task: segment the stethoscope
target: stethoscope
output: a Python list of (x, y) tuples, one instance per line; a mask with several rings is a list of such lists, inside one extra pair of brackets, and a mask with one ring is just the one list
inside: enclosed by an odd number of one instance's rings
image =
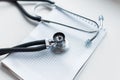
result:
[[(95, 40), (95, 39), (98, 35), (101, 28), (99, 27), (103, 25), (102, 23), (103, 21), (103, 16), (101, 16), (99, 17), (100, 25), (97, 25), (99, 24), (95, 21), (85, 17), (79, 15), (71, 12), (60, 7), (56, 5), (55, 4), (54, 2), (47, 0), (33, 0), (36, 1), (40, 1), (49, 3), (46, 5), (50, 7), (51, 6), (59, 10), (60, 11), (65, 13), (68, 14), (72, 15), (76, 17), (81, 18), (91, 23), (92, 24), (96, 25), (97, 30), (90, 30), (92, 31), (82, 29), (76, 28), (72, 26), (57, 22), (48, 20), (42, 19), (42, 17), (36, 14), (35, 16), (31, 15), (27, 12), (26, 11), (17, 1), (33, 1), (31, 0), (11, 0), (13, 1), (9, 1), (10, 2), (16, 6), (24, 15), (25, 16), (35, 21), (40, 22), (46, 23), (49, 24), (54, 24), (59, 25), (73, 29), (79, 31), (84, 32), (90, 34), (94, 34), (92, 33), (96, 34), (91, 38), (89, 39), (85, 42), (86, 46), (87, 47), (91, 45), (93, 40)], [(52, 50), (60, 51), (64, 51), (66, 46), (64, 45), (66, 45), (66, 41), (64, 33), (60, 32), (55, 33), (53, 36), (54, 37), (49, 40), (39, 40), (26, 43), (18, 45), (14, 47), (10, 48), (4, 48), (0, 49), (0, 55), (8, 54), (8, 53), (10, 54), (16, 52), (32, 52), (46, 50), (44, 49), (52, 48)], [(41, 4), (37, 4), (34, 8), (35, 11), (40, 5)], [(9, 0), (2, 0), (4, 1), (8, 1)]]

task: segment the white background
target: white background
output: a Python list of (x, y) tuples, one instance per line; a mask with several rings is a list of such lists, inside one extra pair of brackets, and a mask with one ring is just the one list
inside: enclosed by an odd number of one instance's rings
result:
[[(104, 25), (106, 27), (107, 31), (107, 35), (105, 38), (96, 50), (86, 66), (80, 74), (79, 79), (80, 80), (120, 80), (120, 75), (119, 77), (120, 71), (120, 41), (120, 17), (120, 1), (118, 0), (54, 0), (56, 3), (57, 4), (64, 8), (84, 16), (87, 17), (88, 17), (94, 20), (98, 20), (98, 16), (102, 14), (104, 17), (105, 18)], [(14, 6), (8, 3), (4, 2), (0, 2), (0, 48), (7, 47), (11, 47), (16, 45), (21, 42), (24, 38), (28, 36), (29, 34), (37, 25), (36, 23), (29, 23), (22, 15), (18, 9)], [(16, 80), (11, 74), (6, 71), (0, 66), (0, 80)], [(29, 5), (21, 3), (26, 8), (30, 7), (28, 11), (32, 12), (31, 11), (33, 8)], [(5, 56), (1, 56), (0, 59), (1, 59)]]

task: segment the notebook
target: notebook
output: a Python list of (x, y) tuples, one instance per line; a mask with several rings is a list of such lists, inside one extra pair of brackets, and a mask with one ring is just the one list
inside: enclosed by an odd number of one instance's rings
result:
[[(90, 47), (86, 47), (85, 44), (86, 40), (92, 37), (95, 34), (89, 34), (78, 31), (62, 26), (54, 24), (49, 24), (42, 22), (39, 23), (39, 24), (31, 33), (22, 43), (32, 41), (44, 39), (52, 39), (53, 34), (57, 32), (62, 32), (65, 34), (67, 41), (67, 46), (68, 50), (65, 52), (61, 54), (56, 54), (51, 51), (51, 49), (47, 49), (42, 51), (35, 52), (31, 52), (23, 53), (25, 52), (18, 53), (14, 53), (10, 55), (3, 60), (2, 61), (2, 65), (7, 69), (21, 80), (75, 80), (76, 78), (76, 77), (83, 67), (93, 53), (100, 43), (104, 37), (106, 33), (105, 29), (103, 27), (100, 31), (100, 32), (95, 40), (93, 41), (91, 46)], [(86, 25), (86, 23), (83, 27), (83, 23), (79, 22), (75, 17), (75, 19), (68, 16), (60, 11), (56, 9), (54, 9), (48, 14), (49, 15), (43, 18), (49, 20), (50, 20), (58, 22), (75, 26), (79, 28), (83, 28), (90, 27), (91, 29), (94, 28), (94, 27)]]

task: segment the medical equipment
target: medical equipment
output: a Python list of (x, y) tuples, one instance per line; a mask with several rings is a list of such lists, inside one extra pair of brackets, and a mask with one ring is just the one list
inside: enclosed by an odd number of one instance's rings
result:
[[(65, 49), (65, 35), (63, 33), (59, 32), (58, 32), (53, 35), (53, 39), (47, 40), (42, 40), (30, 42), (19, 45), (16, 46), (12, 48), (8, 48), (0, 49), (0, 55), (6, 54), (6, 53), (21, 52), (30, 52), (43, 50), (48, 48), (52, 46), (52, 49), (57, 50), (57, 52), (58, 52)], [(34, 46), (35, 46), (37, 47), (31, 47)], [(38, 46), (35, 45), (40, 45)]]
[[(78, 80), (77, 77), (79, 73), (84, 67), (89, 59), (104, 37), (106, 33), (105, 29), (103, 27), (102, 29), (103, 23), (103, 17), (101, 16), (100, 15), (99, 20), (100, 24), (99, 25), (95, 22), (90, 19), (83, 17), (65, 10), (59, 7), (54, 4), (48, 3), (37, 3), (34, 8), (34, 13), (36, 14), (30, 15), (20, 4), (16, 4), (16, 2), (10, 2), (17, 6), (20, 10), (25, 12), (25, 16), (33, 20), (40, 22), (36, 28), (30, 33), (30, 35), (21, 42), (22, 44), (12, 48), (17, 51), (12, 52), (13, 49), (11, 48), (10, 47), (11, 51), (10, 53), (8, 49), (9, 56), (8, 56), (1, 61), (2, 66), (10, 72), (16, 77), (21, 80)], [(45, 9), (50, 8), (51, 12), (41, 18), (41, 14), (39, 13), (41, 10), (41, 6), (44, 10)], [(30, 48), (34, 48), (36, 50), (31, 50)], [(16, 48), (20, 49), (22, 50), (16, 50), (18, 49)], [(47, 8), (44, 8), (42, 7), (46, 7)], [(16, 52), (18, 53), (13, 53)]]
[[(13, 1), (8, 1), (10, 2), (16, 6), (17, 7), (18, 7), (21, 12), (26, 16), (31, 19), (36, 21), (45, 23), (50, 24), (55, 24), (70, 28), (78, 31), (84, 32), (90, 34), (95, 34), (92, 38), (88, 39), (85, 43), (86, 47), (89, 47), (94, 39), (96, 38), (99, 33), (100, 28), (101, 29), (99, 25), (95, 21), (85, 17), (79, 15), (71, 12), (60, 7), (56, 5), (55, 4), (54, 2), (47, 0), (33, 0), (36, 1), (41, 1), (49, 3), (45, 6), (49, 7), (53, 7), (60, 11), (61, 12), (65, 13), (65, 14), (73, 16), (78, 18), (78, 19), (83, 21), (85, 25), (86, 24), (91, 25), (91, 24), (94, 25), (94, 28), (91, 28), (94, 30), (88, 30), (77, 28), (76, 27), (65, 24), (58, 22), (53, 21), (44, 19), (42, 19), (42, 17), (36, 14), (35, 16), (30, 15), (17, 1), (17, 0), (11, 0)], [(41, 40), (39, 41), (35, 41), (26, 43), (16, 46), (12, 48), (6, 48), (0, 49), (0, 55), (1, 55), (14, 52), (30, 52), (44, 50), (42, 49), (47, 49), (48, 45), (47, 45), (45, 40)], [(62, 49), (66, 48), (65, 47), (65, 41), (64, 37), (65, 38), (63, 33), (59, 32), (60, 33), (56, 33), (55, 36), (54, 36), (52, 41), (47, 41), (47, 43), (49, 43), (50, 48), (52, 43), (52, 47), (53, 47), (52, 49), (53, 51), (57, 49), (57, 50)], [(102, 26), (103, 16), (100, 16), (99, 20), (101, 24), (100, 24), (102, 28)], [(37, 4), (34, 9), (35, 12), (36, 10), (40, 5), (41, 4)], [(27, 0), (18, 0), (20, 1), (29, 1)], [(35, 46), (36, 47), (31, 47), (31, 46)], [(7, 1), (9, 0), (5, 0)], [(28, 0), (30, 1), (32, 0)], [(96, 30), (95, 28), (96, 26)]]
[[(84, 66), (87, 62), (88, 63), (89, 58), (93, 58), (92, 55), (102, 41), (104, 39), (106, 32), (104, 28), (101, 29), (98, 35), (94, 41), (93, 41), (91, 46), (90, 47), (86, 47), (85, 44), (86, 39), (87, 39), (93, 36), (94, 35), (85, 35), (88, 33), (85, 33), (64, 27), (59, 25), (53, 24), (48, 25), (44, 23), (39, 23), (39, 25), (20, 43), (24, 43), (39, 40), (45, 39), (50, 41), (52, 40), (48, 40), (56, 33), (57, 33), (61, 32), (64, 33), (65, 37), (65, 44), (62, 45), (60, 44), (57, 45), (61, 45), (59, 49), (59, 46), (56, 47), (52, 46), (44, 50), (35, 52), (19, 52), (11, 54), (2, 60), (2, 64), (4, 68), (8, 70), (10, 73), (15, 72), (12, 74), (20, 80), (80, 80), (76, 78), (79, 77), (77, 78), (81, 77), (77, 74), (80, 72), (83, 70), (84, 70)], [(56, 21), (60, 21), (67, 24), (72, 23), (74, 26), (76, 23), (75, 19), (73, 20), (71, 20), (71, 18), (61, 13), (55, 9), (49, 13), (49, 17), (46, 18), (49, 19)], [(62, 37), (63, 42), (64, 44), (64, 40)], [(70, 20), (72, 21), (69, 21)], [(78, 25), (79, 27), (79, 24)]]

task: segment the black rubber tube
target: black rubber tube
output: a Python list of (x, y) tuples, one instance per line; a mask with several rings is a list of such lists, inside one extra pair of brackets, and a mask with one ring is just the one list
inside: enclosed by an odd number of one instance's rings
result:
[[(26, 11), (17, 1), (11, 1), (11, 3), (15, 5), (22, 13), (23, 14), (29, 18), (36, 21), (40, 22), (41, 21), (41, 17), (36, 17), (31, 15), (27, 12)], [(10, 2), (10, 1), (9, 0), (9, 2)]]
[(4, 55), (4, 54), (16, 52), (31, 52), (40, 51), (46, 49), (46, 45), (40, 45), (42, 46), (35, 47), (23, 48), (24, 47), (18, 48), (8, 48), (0, 49), (0, 55)]
[(20, 47), (29, 47), (35, 45), (47, 44), (45, 42), (45, 40), (40, 40), (38, 41), (34, 41), (22, 44), (16, 46), (13, 48)]
[[(33, 42), (28, 42), (28, 43), (21, 44), (14, 47), (13, 48), (3, 48), (3, 49), (0, 49), (0, 55), (3, 55), (8, 53), (12, 53), (12, 52), (33, 52), (33, 51), (40, 51), (40, 50), (46, 49), (46, 43), (45, 43), (45, 40), (33, 41)], [(42, 45), (42, 46), (38, 46), (38, 47), (30, 47), (30, 46)], [(27, 48), (28, 46), (29, 48)], [(45, 45), (43, 46), (43, 45)]]

